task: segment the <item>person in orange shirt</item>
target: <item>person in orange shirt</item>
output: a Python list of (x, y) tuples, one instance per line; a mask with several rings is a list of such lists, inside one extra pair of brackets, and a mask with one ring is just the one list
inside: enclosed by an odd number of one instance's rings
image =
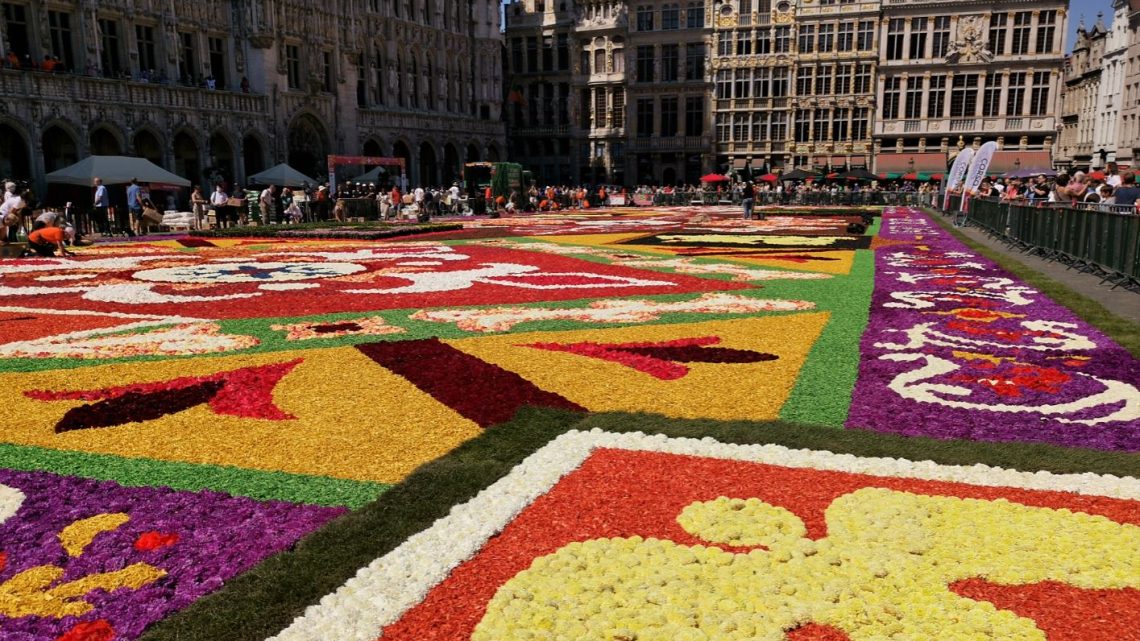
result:
[(75, 256), (64, 246), (65, 236), (65, 229), (55, 226), (46, 226), (33, 230), (28, 237), (28, 249), (35, 252), (40, 257), (53, 257), (57, 248), (63, 256)]

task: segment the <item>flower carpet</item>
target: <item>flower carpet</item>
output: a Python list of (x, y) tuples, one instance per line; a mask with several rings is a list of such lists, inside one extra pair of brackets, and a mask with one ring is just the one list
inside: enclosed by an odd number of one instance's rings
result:
[(0, 640), (27, 641), (475, 639), (856, 641), (949, 639), (1140, 640), (1140, 362), (1110, 335), (966, 246), (928, 214), (912, 209), (772, 209), (765, 220), (741, 221), (735, 209), (686, 207), (625, 209), (470, 220), (398, 238), (155, 238), (83, 248), (78, 258), (0, 261)]

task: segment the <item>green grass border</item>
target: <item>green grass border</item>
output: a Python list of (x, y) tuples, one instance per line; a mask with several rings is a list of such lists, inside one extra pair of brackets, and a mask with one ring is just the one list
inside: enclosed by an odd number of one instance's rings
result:
[(985, 464), (1029, 471), (1046, 470), (1059, 473), (1093, 473), (1135, 476), (1140, 472), (1140, 455), (1068, 448), (1039, 444), (949, 441), (773, 422), (733, 422), (670, 419), (653, 415), (612, 413), (583, 416), (560, 411), (525, 408), (510, 422), (492, 428), (443, 457), (421, 467), (373, 503), (340, 518), (300, 541), (293, 550), (272, 557), (252, 570), (228, 582), (224, 588), (156, 624), (141, 637), (141, 641), (261, 641), (285, 628), (309, 606), (340, 586), (362, 568), (447, 514), (453, 505), (467, 501), (515, 468), (524, 458), (569, 429), (621, 432), (639, 431), (675, 437), (711, 438), (728, 443), (777, 445), (867, 456), (892, 457), (960, 465)]
[[(1114, 314), (1100, 303), (1078, 292), (1020, 261), (1015, 257), (986, 246), (974, 240), (955, 227), (940, 213), (929, 208), (921, 209), (940, 226), (958, 240), (977, 253), (997, 264), (1002, 268), (1043, 293), (1107, 335), (1129, 352), (1136, 358), (1140, 358), (1140, 325)], [(1130, 295), (1126, 291), (1121, 295)]]
[(28, 471), (46, 471), (52, 473), (114, 482), (131, 487), (165, 487), (186, 491), (210, 490), (262, 500), (275, 500), (318, 505), (357, 508), (373, 501), (392, 485), (383, 483), (250, 469), (227, 466), (164, 461), (144, 458), (130, 458), (113, 455), (59, 450), (14, 444), (0, 444), (0, 468)]

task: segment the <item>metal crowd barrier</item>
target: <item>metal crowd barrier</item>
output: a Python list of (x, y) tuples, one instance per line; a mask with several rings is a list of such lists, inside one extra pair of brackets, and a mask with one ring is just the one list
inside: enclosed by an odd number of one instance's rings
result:
[[(981, 229), (1002, 242), (1025, 253), (1039, 255), (1048, 260), (1061, 262), (1069, 267), (1101, 276), (1102, 282), (1112, 282), (1115, 287), (1123, 285), (1130, 287), (1140, 286), (1140, 217), (1134, 207), (1090, 204), (1062, 205), (1024, 201), (1006, 202), (990, 199), (972, 199), (967, 205), (966, 223)], [(959, 196), (952, 196), (949, 211), (957, 211), (960, 203)]]

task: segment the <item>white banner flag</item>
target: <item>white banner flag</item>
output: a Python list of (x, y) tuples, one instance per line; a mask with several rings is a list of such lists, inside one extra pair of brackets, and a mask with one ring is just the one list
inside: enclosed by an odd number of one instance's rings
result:
[(949, 209), (950, 192), (960, 185), (963, 181), (970, 166), (970, 162), (974, 155), (974, 151), (972, 147), (968, 147), (961, 150), (957, 156), (955, 161), (951, 168), (946, 181), (943, 208), (945, 210)]
[(977, 190), (985, 176), (993, 156), (997, 149), (997, 142), (991, 141), (982, 145), (974, 155), (967, 177), (963, 186), (963, 196), (961, 210), (965, 212), (967, 201)]

